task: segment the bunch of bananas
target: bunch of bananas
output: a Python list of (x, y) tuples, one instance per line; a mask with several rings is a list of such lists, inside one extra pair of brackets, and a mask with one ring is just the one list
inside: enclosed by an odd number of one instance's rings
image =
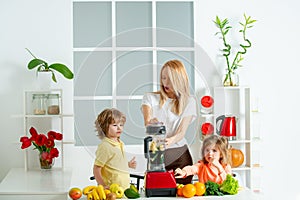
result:
[(87, 186), (83, 188), (83, 194), (87, 196), (87, 200), (106, 200), (106, 194), (104, 190), (104, 187), (101, 185), (96, 186), (92, 185), (88, 186)]

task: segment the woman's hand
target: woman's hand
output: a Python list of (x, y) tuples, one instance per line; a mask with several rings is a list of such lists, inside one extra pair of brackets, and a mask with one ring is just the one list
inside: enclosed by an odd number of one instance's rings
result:
[(176, 178), (182, 178), (186, 177), (186, 172), (182, 170), (179, 168), (178, 167), (175, 171), (175, 175), (174, 173), (175, 177)]
[(161, 123), (163, 122), (158, 122), (160, 121), (156, 118), (151, 118), (153, 119), (150, 119), (148, 124), (156, 124)]
[(176, 142), (176, 136), (171, 137), (167, 138), (166, 137), (165, 142), (166, 148), (168, 148), (168, 147)]
[(133, 157), (128, 163), (129, 168), (135, 169), (137, 164), (136, 159), (135, 161), (135, 157)]

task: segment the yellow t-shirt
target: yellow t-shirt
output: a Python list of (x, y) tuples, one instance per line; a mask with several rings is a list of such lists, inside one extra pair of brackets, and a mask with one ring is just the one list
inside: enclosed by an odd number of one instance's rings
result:
[(106, 137), (102, 140), (102, 141), (98, 146), (96, 153), (96, 158), (94, 164), (94, 165), (102, 167), (101, 172), (103, 180), (106, 185), (111, 185), (112, 183), (116, 183), (123, 187), (125, 189), (129, 187), (130, 181), (128, 162), (124, 150), (124, 144), (122, 141), (118, 142), (116, 142)]

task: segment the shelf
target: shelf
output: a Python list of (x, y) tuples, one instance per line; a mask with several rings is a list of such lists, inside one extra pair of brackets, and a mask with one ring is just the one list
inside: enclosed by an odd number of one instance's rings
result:
[(242, 86), (229, 86), (231, 87), (218, 86), (214, 87), (214, 89), (218, 90), (222, 89), (220, 90), (239, 90), (243, 89), (241, 90), (246, 89), (250, 89), (250, 87), (246, 85)]
[(256, 140), (252, 138), (252, 131), (251, 126), (253, 125), (251, 120), (252, 114), (250, 100), (250, 86), (225, 87), (221, 86), (219, 87), (214, 87), (213, 98), (214, 98), (213, 113), (209, 114), (201, 113), (199, 118), (200, 122), (200, 125), (210, 118), (209, 122), (214, 125), (214, 134), (216, 134), (217, 130), (221, 129), (221, 122), (216, 123), (217, 116), (227, 115), (231, 115), (236, 117), (236, 140), (228, 140), (229, 144), (235, 148), (239, 149), (243, 152), (244, 156), (244, 161), (242, 165), (236, 168), (232, 168), (232, 171), (237, 172), (241, 175), (242, 182), (244, 182), (245, 186), (251, 189), (252, 187), (255, 188), (253, 184), (253, 171), (252, 173), (253, 165), (253, 151), (253, 144)]
[[(12, 116), (23, 118), (24, 123), (24, 131), (25, 135), (29, 135), (28, 131), (30, 127), (34, 127), (38, 130), (36, 131), (45, 133), (52, 130), (62, 133), (64, 136), (64, 118), (73, 117), (73, 114), (64, 114), (62, 96), (63, 98), (63, 93), (62, 89), (51, 89), (47, 90), (28, 90), (24, 91), (23, 98), (23, 114), (19, 114)], [(73, 144), (76, 142), (73, 140), (64, 140), (54, 142), (58, 145), (56, 147), (59, 151), (59, 157), (55, 159), (55, 163), (53, 168), (57, 170), (64, 170), (64, 144)], [(29, 149), (25, 149), (25, 171), (29, 171), (40, 166), (36, 162), (36, 157), (35, 153), (32, 153)]]
[(47, 115), (49, 114), (41, 115), (36, 115), (30, 114), (26, 115), (20, 114), (16, 114), (18, 115), (12, 115), (12, 117), (17, 118), (25, 118), (23, 117), (32, 118), (53, 118), (68, 117), (73, 117), (75, 116), (71, 114), (67, 114), (53, 115)]
[(251, 170), (251, 167), (243, 165), (235, 168), (232, 168), (232, 171), (240, 171)]
[(229, 140), (229, 142), (228, 140), (229, 144), (240, 144), (251, 143), (251, 140)]

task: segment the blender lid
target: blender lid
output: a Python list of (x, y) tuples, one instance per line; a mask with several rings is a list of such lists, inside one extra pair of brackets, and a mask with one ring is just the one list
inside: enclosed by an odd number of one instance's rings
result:
[(160, 123), (158, 124), (151, 124), (146, 126), (146, 133), (151, 135), (166, 134), (166, 130), (165, 126)]

